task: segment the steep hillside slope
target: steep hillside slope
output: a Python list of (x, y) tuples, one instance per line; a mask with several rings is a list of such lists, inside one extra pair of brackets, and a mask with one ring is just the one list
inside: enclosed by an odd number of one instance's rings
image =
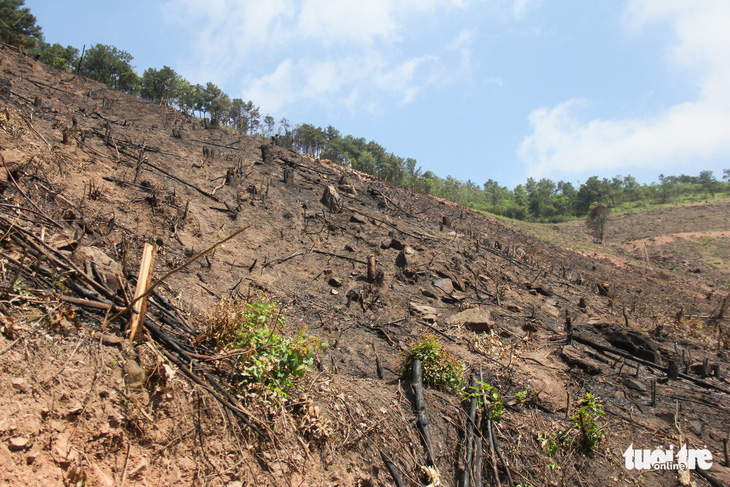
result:
[[(415, 396), (400, 374), (405, 349), (422, 335), (430, 334), (502, 394), (507, 409), (493, 428), (503, 460), (496, 460), (485, 445), (484, 480), (493, 483), (495, 469), (504, 484), (543, 485), (672, 485), (677, 472), (626, 470), (622, 454), (628, 446), (651, 449), (672, 443), (710, 449), (716, 461), (712, 471), (691, 475), (698, 485), (707, 485), (706, 475), (725, 483), (728, 474), (720, 459), (729, 419), (726, 294), (681, 278), (573, 252), (525, 235), (467, 209), (379, 181), (346, 168), (310, 160), (284, 148), (226, 130), (73, 75), (58, 72), (6, 48), (1, 50), (2, 106), (0, 114), (2, 269), (3, 334), (0, 338), (0, 405), (7, 414), (0, 422), (0, 478), (3, 482), (119, 484), (393, 485), (380, 453), (389, 452), (409, 484), (418, 485), (430, 475), (418, 465), (429, 463), (414, 415)], [(250, 398), (228, 394), (234, 381), (226, 360), (198, 337), (203, 315), (223, 298), (253, 295), (263, 290), (284, 304), (292, 327), (303, 325), (330, 344), (284, 405), (267, 408)], [(151, 303), (145, 341), (134, 347), (117, 345), (114, 338), (124, 336), (119, 321), (101, 330), (106, 312), (93, 303), (124, 303), (113, 273), (94, 272), (106, 263), (134, 285), (144, 242), (157, 246), (156, 278), (242, 228), (241, 234), (166, 279)], [(460, 485), (468, 450), (466, 408), (455, 395), (427, 388), (425, 396), (432, 437), (434, 469), (443, 485)], [(608, 415), (597, 418), (606, 438), (591, 454), (581, 454), (574, 443), (549, 453), (548, 441), (581, 434), (570, 422), (586, 392), (597, 395)], [(671, 363), (680, 365), (680, 377), (666, 380)], [(331, 189), (339, 194), (333, 203), (322, 198)], [(63, 259), (70, 253), (80, 272)], [(377, 376), (376, 362), (382, 362), (383, 378)], [(148, 373), (135, 382), (140, 365)]]

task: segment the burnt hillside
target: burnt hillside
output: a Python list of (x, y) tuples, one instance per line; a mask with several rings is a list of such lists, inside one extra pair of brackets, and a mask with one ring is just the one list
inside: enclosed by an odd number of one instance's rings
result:
[[(388, 451), (410, 485), (421, 485), (427, 458), (415, 421), (413, 393), (399, 371), (406, 348), (425, 333), (435, 335), (449, 351), (503, 394), (506, 411), (493, 428), (502, 458), (495, 466), (505, 486), (508, 470), (515, 485), (672, 485), (679, 480), (676, 471), (627, 471), (621, 454), (632, 443), (637, 449), (684, 443), (713, 452), (714, 469), (691, 476), (696, 485), (729, 485), (722, 450), (729, 420), (726, 293), (669, 275), (556, 247), (457, 205), (390, 185), (344, 167), (312, 160), (261, 139), (243, 136), (74, 75), (60, 72), (5, 48), (0, 51), (1, 100), (0, 121), (0, 207), (3, 335), (0, 339), (0, 404), (8, 412), (0, 424), (0, 478), (5, 482), (79, 480), (91, 483), (253, 485), (393, 485), (379, 452)], [(264, 291), (282, 303), (293, 326), (303, 325), (329, 343), (288, 403), (273, 411), (258, 410), (243, 397), (226, 397), (231, 382), (225, 360), (206, 361), (217, 352), (198, 338), (202, 317), (220, 300)], [(144, 243), (157, 247), (156, 279), (242, 228), (240, 234), (166, 279), (153, 296), (144, 340), (135, 347), (119, 347), (112, 338), (125, 336), (119, 320), (101, 330), (106, 312), (88, 303), (124, 303), (114, 271), (133, 289)], [(425, 396), (432, 437), (434, 469), (443, 485), (460, 485), (468, 450), (466, 408), (455, 395), (427, 388)], [(567, 431), (586, 391), (599, 397), (607, 415), (598, 419), (606, 438), (590, 455), (567, 447), (550, 456), (541, 438)], [(148, 370), (145, 386), (132, 392), (125, 382), (135, 364)], [(484, 446), (483, 482), (494, 486), (491, 451)], [(679, 377), (668, 380), (670, 366), (679, 368)], [(383, 379), (376, 375), (376, 359), (382, 363)], [(244, 421), (264, 432), (260, 438)]]

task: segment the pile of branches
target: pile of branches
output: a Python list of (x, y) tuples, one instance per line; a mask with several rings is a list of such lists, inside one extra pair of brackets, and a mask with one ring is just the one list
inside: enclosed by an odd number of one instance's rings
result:
[[(121, 345), (127, 338), (122, 336), (137, 301), (146, 300), (148, 309), (144, 315), (144, 326), (147, 338), (155, 341), (163, 354), (194, 382), (206, 390), (262, 439), (269, 437), (264, 432), (264, 423), (258, 419), (235, 398), (205, 364), (226, 357), (216, 355), (195, 342), (198, 333), (185, 317), (185, 312), (157, 292), (156, 288), (173, 274), (181, 270), (228, 240), (243, 232), (247, 227), (240, 229), (166, 274), (146, 288), (145, 292), (132, 300), (120, 275), (115, 275), (116, 283), (111, 283), (93, 263), (82, 269), (70, 258), (70, 251), (79, 243), (74, 239), (63, 237), (64, 233), (73, 233), (74, 229), (50, 218), (39, 209), (12, 204), (0, 203), (0, 258), (2, 277), (0, 291), (5, 302), (31, 301), (64, 303), (84, 309), (99, 316), (98, 324), (92, 325), (91, 336), (108, 345)], [(55, 226), (61, 238), (53, 238), (46, 229)], [(136, 276), (128, 273), (127, 278), (134, 284)], [(109, 332), (118, 325), (118, 334)], [(59, 245), (52, 245), (48, 242), (64, 242)]]

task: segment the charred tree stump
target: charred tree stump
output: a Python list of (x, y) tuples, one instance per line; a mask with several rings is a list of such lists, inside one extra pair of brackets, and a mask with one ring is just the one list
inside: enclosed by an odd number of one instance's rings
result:
[(374, 282), (376, 275), (376, 262), (374, 253), (367, 256), (367, 278), (369, 282)]
[(679, 374), (679, 366), (676, 360), (671, 360), (668, 365), (668, 369), (667, 373), (670, 380), (675, 380), (678, 378)]
[(283, 180), (285, 184), (285, 185), (289, 185), (293, 183), (294, 179), (294, 170), (291, 168), (284, 168), (283, 173)]
[(412, 366), (412, 387), (415, 399), (415, 408), (417, 424), (426, 451), (427, 465), (432, 466), (435, 464), (433, 454), (432, 439), (430, 429), (430, 425), (425, 410), (426, 406), (422, 380), (422, 365), (420, 360), (414, 360)]
[(650, 402), (651, 407), (655, 407), (656, 405), (656, 380), (652, 379), (650, 384), (651, 398), (651, 404)]
[(566, 342), (567, 344), (571, 344), (573, 337), (573, 331), (572, 318), (568, 309), (565, 309), (565, 320)]
[(262, 144), (261, 147), (262, 158), (263, 162), (268, 164), (273, 162), (273, 152), (271, 148), (268, 144)]
[(443, 216), (442, 219), (442, 225), (445, 227), (450, 227), (452, 222), (451, 218), (447, 216)]

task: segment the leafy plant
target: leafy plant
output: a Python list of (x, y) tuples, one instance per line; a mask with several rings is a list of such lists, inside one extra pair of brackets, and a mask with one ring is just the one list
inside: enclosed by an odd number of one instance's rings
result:
[(597, 417), (605, 415), (603, 407), (596, 396), (586, 393), (578, 410), (571, 418), (571, 426), (553, 433), (541, 433), (537, 440), (549, 456), (556, 454), (564, 447), (570, 448), (576, 444), (585, 455), (597, 448), (606, 435), (598, 424)]
[(435, 336), (426, 334), (409, 348), (405, 359), (401, 368), (404, 375), (410, 375), (412, 371), (412, 364), (415, 359), (420, 360), (422, 364), (424, 382), (432, 387), (436, 387), (455, 394), (459, 391), (463, 384), (465, 367), (463, 363), (443, 348), (442, 344)]
[(526, 390), (522, 391), (518, 391), (516, 394), (516, 397), (518, 404), (522, 404), (526, 402), (530, 399), (530, 393)]
[(549, 457), (559, 452), (563, 446), (569, 446), (572, 442), (569, 434), (569, 430), (562, 430), (555, 433), (542, 433), (538, 438), (539, 443), (545, 450)]
[(605, 415), (602, 404), (598, 402), (598, 398), (587, 392), (582, 401), (582, 405), (571, 419), (573, 424), (580, 432), (579, 441), (581, 448), (584, 453), (588, 453), (594, 450), (601, 442), (605, 436), (604, 432), (597, 423), (597, 417)]
[(291, 387), (293, 378), (303, 375), (313, 362), (315, 352), (326, 347), (318, 338), (306, 335), (306, 327), (299, 328), (294, 337), (286, 337), (283, 332), (286, 323), (279, 304), (261, 294), (257, 299), (249, 301), (243, 300), (224, 300), (215, 309), (208, 320), (204, 338), (213, 340), (217, 346), (236, 357), (236, 369), (240, 376), (240, 385), (245, 389), (251, 386), (260, 385), (274, 393), (276, 397), (287, 397), (287, 388)]
[(498, 389), (485, 382), (477, 381), (476, 388), (468, 388), (463, 395), (464, 400), (469, 400), (472, 398), (477, 398), (477, 409), (485, 409), (484, 399), (486, 396), (487, 402), (486, 408), (492, 421), (499, 421), (502, 417), (504, 413), (504, 403), (502, 395)]

